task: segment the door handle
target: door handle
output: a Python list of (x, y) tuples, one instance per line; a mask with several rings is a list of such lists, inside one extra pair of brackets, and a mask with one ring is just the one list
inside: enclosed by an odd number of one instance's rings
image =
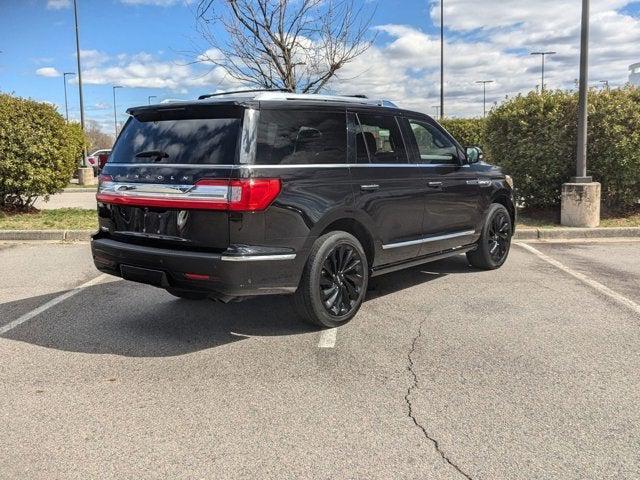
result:
[(437, 181), (429, 181), (428, 183), (428, 187), (430, 188), (437, 189), (441, 189), (443, 186), (443, 182)]
[(377, 184), (367, 184), (365, 185), (361, 185), (360, 187), (361, 191), (366, 192), (371, 192), (379, 190), (380, 186)]

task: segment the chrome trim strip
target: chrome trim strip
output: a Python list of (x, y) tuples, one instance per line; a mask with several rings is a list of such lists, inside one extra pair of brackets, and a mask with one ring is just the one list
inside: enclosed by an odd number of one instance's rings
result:
[(197, 200), (227, 200), (229, 193), (229, 187), (222, 185), (183, 185), (140, 183), (106, 182), (101, 184), (98, 194), (108, 194), (113, 196), (130, 197), (141, 197), (166, 198)]
[(231, 164), (222, 164), (218, 165), (208, 164), (167, 164), (133, 163), (112, 163), (108, 166), (117, 167), (141, 167), (166, 168), (205, 169), (218, 169), (223, 168), (236, 169), (251, 168), (256, 169), (279, 168), (375, 168), (382, 168), (397, 167), (404, 168), (427, 167), (459, 167), (463, 168), (470, 166), (468, 165), (438, 164), (395, 163), (387, 164), (350, 164), (346, 163), (332, 164), (278, 164), (266, 165), (244, 164), (237, 165)]
[(277, 255), (252, 255), (240, 256), (222, 255), (220, 258), (221, 261), (236, 262), (242, 262), (265, 261), (276, 261), (293, 260), (296, 258), (296, 254), (279, 254)]
[(417, 245), (427, 243), (451, 239), (460, 237), (473, 235), (476, 234), (476, 230), (470, 230), (466, 231), (443, 235), (416, 240), (385, 245), (382, 246), (382, 249), (385, 250), (398, 248)]

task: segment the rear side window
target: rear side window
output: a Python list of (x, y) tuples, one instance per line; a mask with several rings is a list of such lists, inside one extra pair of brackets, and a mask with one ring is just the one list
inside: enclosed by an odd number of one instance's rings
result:
[(346, 114), (342, 112), (327, 112), (285, 109), (281, 110), (264, 109), (260, 111), (258, 126), (258, 134), (256, 158), (255, 164), (333, 164), (346, 162), (347, 139), (346, 126)]
[(197, 118), (201, 115), (195, 116), (179, 112), (175, 115), (165, 113), (156, 115), (150, 113), (129, 119), (118, 139), (109, 160), (109, 163), (198, 164), (235, 164), (236, 150), (242, 122), (239, 116), (225, 115), (218, 118)]
[(367, 163), (367, 155), (371, 163), (381, 164), (388, 163), (407, 163), (408, 159), (400, 131), (397, 123), (395, 117), (382, 115), (358, 114), (359, 121), (359, 125), (356, 125), (356, 155), (358, 163)]

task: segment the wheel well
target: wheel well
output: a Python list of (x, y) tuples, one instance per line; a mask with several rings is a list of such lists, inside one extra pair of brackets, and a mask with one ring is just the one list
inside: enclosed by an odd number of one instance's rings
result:
[(361, 244), (365, 252), (369, 266), (371, 269), (375, 256), (375, 248), (373, 239), (367, 228), (357, 221), (353, 219), (344, 218), (333, 222), (324, 229), (320, 235), (322, 235), (332, 231), (344, 231), (356, 237)]
[(497, 203), (502, 205), (506, 208), (510, 215), (512, 224), (512, 228), (516, 229), (515, 228), (516, 216), (515, 207), (512, 202), (509, 195), (504, 192), (500, 192), (492, 198), (492, 203)]

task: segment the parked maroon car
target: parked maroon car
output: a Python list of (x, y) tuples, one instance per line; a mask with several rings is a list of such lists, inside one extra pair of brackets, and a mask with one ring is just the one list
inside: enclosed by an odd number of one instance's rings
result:
[(94, 152), (94, 153), (87, 157), (87, 164), (94, 168), (94, 174), (97, 176), (100, 172), (106, 163), (111, 153), (111, 149), (102, 149)]

